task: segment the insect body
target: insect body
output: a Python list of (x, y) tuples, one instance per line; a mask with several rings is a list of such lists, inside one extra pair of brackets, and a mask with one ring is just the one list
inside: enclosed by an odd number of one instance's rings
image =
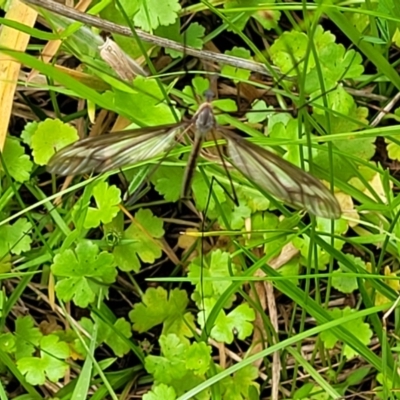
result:
[(333, 194), (316, 178), (266, 149), (249, 142), (235, 133), (217, 126), (210, 99), (207, 100), (198, 110), (190, 121), (170, 125), (119, 132), (94, 138), (88, 138), (77, 142), (64, 148), (53, 156), (48, 165), (49, 172), (61, 175), (72, 175), (95, 172), (105, 172), (152, 158), (164, 152), (170, 151), (177, 143), (176, 139), (189, 131), (194, 131), (194, 141), (186, 169), (182, 190), (182, 196), (187, 198), (192, 178), (205, 136), (210, 132), (218, 131), (227, 141), (228, 154), (233, 165), (245, 176), (261, 188), (279, 199), (296, 208), (304, 208), (311, 213), (317, 216), (334, 219), (340, 218), (341, 212), (339, 204)]

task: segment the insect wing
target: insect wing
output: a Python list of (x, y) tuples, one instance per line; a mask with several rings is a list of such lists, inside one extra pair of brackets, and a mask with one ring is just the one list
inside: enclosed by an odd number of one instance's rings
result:
[(341, 212), (339, 204), (333, 194), (318, 180), (306, 172), (267, 150), (244, 140), (240, 136), (228, 131), (223, 131), (224, 136), (228, 141), (228, 153), (234, 165), (240, 172), (258, 185), (264, 190), (287, 203), (297, 208), (304, 208), (317, 216), (335, 219), (340, 218)]
[(141, 161), (150, 159), (171, 148), (176, 143), (175, 138), (177, 134), (181, 129), (183, 124), (175, 124), (159, 128), (147, 129), (141, 129), (130, 131), (123, 131), (93, 138), (86, 138), (64, 148), (58, 152), (52, 157), (47, 166), (47, 171), (60, 175), (73, 175), (94, 172), (104, 172)]

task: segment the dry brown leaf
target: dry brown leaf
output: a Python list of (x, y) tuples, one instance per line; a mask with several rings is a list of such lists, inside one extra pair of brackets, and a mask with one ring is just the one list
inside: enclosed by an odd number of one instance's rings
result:
[[(21, 65), (14, 59), (4, 54), (0, 54), (0, 150), (3, 149), (8, 129), (9, 121), (12, 109), (14, 96)], [(0, 37), (0, 47), (10, 48), (14, 50), (24, 52), (28, 44), (30, 37), (29, 35), (7, 26), (2, 26)], [(37, 12), (18, 0), (12, 0), (5, 17), (6, 19), (16, 21), (22, 24), (32, 27), (35, 23), (37, 16)]]

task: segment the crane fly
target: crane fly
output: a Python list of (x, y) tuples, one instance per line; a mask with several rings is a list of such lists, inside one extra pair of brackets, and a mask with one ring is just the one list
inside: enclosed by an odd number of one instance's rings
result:
[(214, 114), (211, 102), (212, 97), (209, 93), (205, 101), (199, 108), (190, 121), (156, 127), (124, 131), (94, 138), (86, 138), (64, 148), (52, 157), (47, 167), (48, 171), (60, 175), (74, 175), (95, 172), (100, 173), (150, 159), (162, 153), (168, 153), (179, 141), (183, 135), (193, 132), (194, 136), (193, 144), (186, 169), (182, 190), (182, 197), (188, 197), (192, 178), (203, 143), (207, 134), (211, 133), (216, 141), (214, 132), (218, 132), (227, 142), (227, 152), (232, 164), (246, 177), (262, 189), (295, 208), (303, 208), (314, 215), (326, 218), (335, 219), (340, 218), (341, 209), (334, 195), (316, 178), (266, 149), (247, 141), (236, 133), (218, 126)]

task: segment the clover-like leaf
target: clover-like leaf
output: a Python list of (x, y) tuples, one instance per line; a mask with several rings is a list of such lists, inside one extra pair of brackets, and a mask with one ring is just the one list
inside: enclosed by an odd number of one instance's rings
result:
[[(344, 79), (357, 77), (361, 75), (363, 71), (362, 60), (361, 55), (353, 50), (346, 51), (343, 45), (335, 43), (335, 36), (328, 31), (324, 31), (322, 27), (318, 26), (312, 39), (317, 52), (318, 62), (318, 68), (313, 54), (309, 54), (309, 42), (310, 38), (305, 33), (296, 31), (284, 32), (274, 43), (270, 49), (270, 54), (274, 64), (278, 66), (283, 73), (290, 75), (296, 75), (298, 71), (302, 72), (306, 64), (307, 66), (307, 77), (305, 91), (308, 93), (312, 93), (321, 88), (321, 72), (325, 83), (324, 87), (329, 89), (334, 87), (336, 83)], [(307, 64), (304, 63), (307, 56)]]
[(35, 347), (39, 345), (40, 340), (43, 336), (39, 329), (34, 326), (34, 320), (29, 316), (25, 316), (23, 317), (17, 317), (15, 324), (15, 342), (16, 346), (15, 355), (17, 360), (24, 357), (28, 357), (32, 355), (35, 350)]
[(20, 218), (12, 225), (6, 225), (0, 226), (0, 259), (1, 259), (10, 253), (19, 255), (23, 252), (30, 251), (31, 245), (32, 240), (30, 235), (31, 229), (31, 224), (24, 218)]
[(66, 146), (78, 140), (78, 135), (75, 128), (57, 119), (47, 119), (44, 121), (39, 123), (36, 130), (31, 138), (31, 146), (35, 163), (39, 165), (45, 165), (53, 155), (57, 151)]
[[(201, 373), (206, 370), (211, 360), (210, 355), (211, 349), (203, 343), (190, 345), (188, 341), (173, 334), (161, 335), (159, 341), (161, 352), (161, 356), (147, 356), (145, 360), (145, 367), (148, 372), (152, 374), (157, 384), (164, 384), (173, 387), (176, 394), (178, 396), (198, 385), (205, 380), (205, 376)], [(195, 397), (201, 399), (206, 399), (210, 398), (208, 391), (206, 390)], [(194, 357), (199, 356), (201, 360), (196, 361)]]
[[(193, 260), (189, 267), (189, 271), (188, 276), (191, 281), (196, 287), (195, 291), (192, 297), (196, 302), (199, 308), (203, 308), (204, 304), (204, 299), (210, 299), (217, 300), (231, 284), (231, 272), (236, 273), (237, 271), (235, 265), (230, 265), (230, 254), (217, 249), (207, 258), (203, 257)], [(225, 306), (225, 307), (229, 307), (233, 299), (231, 297)], [(209, 278), (216, 278), (214, 280)], [(207, 279), (201, 279), (202, 277)]]
[[(94, 313), (91, 314), (92, 318), (96, 323), (98, 328), (97, 339), (98, 344), (105, 343), (111, 348), (116, 356), (121, 357), (129, 352), (130, 347), (126, 340), (122, 337), (129, 339), (132, 335), (131, 324), (123, 318), (118, 318), (111, 327), (109, 322), (105, 321)], [(80, 320), (80, 324), (87, 332), (92, 333), (94, 329), (94, 322), (90, 319), (85, 317)], [(85, 350), (78, 344), (79, 351), (85, 353)]]
[[(179, 20), (176, 20), (174, 24), (166, 26), (160, 26), (155, 33), (158, 36), (164, 37), (179, 43), (199, 49), (201, 49), (203, 45), (203, 39), (205, 32), (205, 28), (197, 22), (191, 23), (185, 31), (181, 33), (181, 25)], [(174, 58), (183, 57), (183, 52), (170, 49), (165, 49), (165, 52)]]
[[(3, 160), (9, 174), (13, 178), (18, 182), (24, 182), (29, 179), (33, 164), (30, 160), (30, 157), (26, 154), (24, 149), (16, 139), (8, 136), (6, 139), (4, 148), (3, 153)], [(3, 168), (1, 163), (0, 170), (4, 169)]]
[(203, 42), (202, 38), (203, 38), (205, 33), (205, 29), (203, 26), (196, 22), (192, 23), (191, 23), (184, 33), (184, 40), (188, 46), (195, 47), (193, 48), (201, 49), (203, 44)]
[[(346, 265), (339, 261), (339, 270), (334, 271), (332, 279), (332, 286), (343, 293), (351, 293), (358, 288), (357, 278), (354, 276), (350, 277), (346, 276), (346, 272), (351, 272)], [(346, 254), (345, 257), (355, 264), (364, 269), (366, 269), (366, 266), (363, 260), (350, 254)]]
[(174, 167), (160, 166), (151, 176), (151, 181), (154, 185), (157, 192), (163, 196), (166, 201), (171, 202), (175, 202), (179, 200), (181, 192), (182, 187), (182, 183), (184, 175), (184, 167)]
[(249, 123), (252, 124), (256, 124), (265, 121), (267, 118), (269, 113), (268, 112), (269, 106), (268, 108), (264, 100), (255, 100), (251, 107), (251, 111), (250, 111), (246, 113), (246, 119), (247, 117)]
[(193, 318), (191, 314), (186, 312), (186, 308), (188, 304), (188, 297), (185, 291), (177, 289), (172, 290), (168, 299), (168, 292), (161, 287), (156, 288), (149, 288), (142, 298), (142, 303), (135, 304), (133, 310), (129, 313), (129, 317), (133, 324), (133, 329), (141, 333), (147, 331), (157, 325), (164, 324), (163, 331), (164, 334), (173, 333), (180, 337), (189, 337), (193, 336), (193, 332), (190, 327), (194, 328), (193, 323)]
[(180, 11), (181, 7), (178, 0), (139, 0), (135, 3), (136, 7), (134, 11), (134, 24), (146, 31), (151, 31), (162, 25), (169, 25), (174, 23), (178, 16), (178, 12)]
[[(361, 318), (357, 319), (354, 319), (341, 325), (341, 326), (345, 328), (350, 332), (357, 332), (357, 337), (361, 343), (365, 345), (369, 345), (372, 336), (372, 332), (368, 323), (363, 322)], [(332, 349), (336, 344), (340, 340), (335, 335), (332, 330), (327, 330), (319, 334), (324, 343), (327, 349)], [(332, 318), (337, 319), (358, 312), (348, 307), (347, 307), (342, 310), (337, 308), (329, 311)], [(343, 354), (349, 359), (350, 359), (357, 355), (357, 352), (350, 347), (344, 344), (344, 349)]]
[(5, 352), (8, 353), (15, 352), (16, 348), (16, 339), (11, 332), (7, 332), (0, 335), (0, 350)]
[[(130, 349), (129, 344), (113, 332), (105, 339), (105, 342), (114, 352), (116, 356), (121, 357), (129, 352)], [(130, 323), (123, 318), (119, 318), (114, 324), (114, 328), (122, 335), (127, 338), (129, 338), (132, 336), (132, 332)]]
[[(250, 76), (250, 71), (243, 69), (227, 65), (223, 65), (221, 72), (224, 75), (231, 77), (236, 83), (243, 80), (247, 80)], [(225, 52), (225, 54), (245, 59), (251, 59), (251, 55), (249, 50), (239, 47), (234, 47), (233, 49)]]
[(149, 209), (141, 209), (135, 214), (135, 218), (131, 225), (126, 229), (122, 237), (122, 241), (121, 245), (116, 246), (113, 253), (117, 264), (120, 269), (126, 271), (139, 271), (140, 267), (139, 257), (143, 262), (152, 263), (162, 255), (161, 245), (158, 240), (163, 237), (164, 233), (163, 226), (163, 221), (159, 218), (155, 217)]
[(193, 343), (187, 351), (186, 354), (186, 368), (193, 371), (196, 375), (203, 375), (207, 373), (209, 369), (211, 360), (211, 348), (204, 341), (199, 343)]
[(139, 75), (134, 78), (132, 89), (130, 86), (129, 91), (125, 91), (114, 89), (113, 92), (108, 91), (102, 94), (104, 101), (113, 102), (118, 110), (132, 116), (132, 120), (137, 124), (130, 127), (135, 127), (139, 124), (142, 126), (154, 126), (175, 123), (179, 114), (176, 110), (166, 102), (163, 94), (155, 79), (143, 77)]
[(32, 138), (38, 127), (39, 123), (40, 122), (34, 121), (30, 122), (28, 122), (25, 126), (21, 134), (21, 138), (24, 143), (30, 147), (31, 147), (31, 144)]
[(56, 382), (64, 376), (69, 366), (64, 360), (69, 357), (70, 353), (69, 347), (66, 342), (59, 341), (59, 338), (55, 335), (49, 335), (43, 337), (40, 342), (40, 357), (25, 357), (18, 360), (17, 365), (21, 372), (26, 375), (27, 382), (33, 385), (41, 385), (45, 383), (46, 376), (51, 382)]
[(183, 378), (187, 373), (186, 364), (185, 366), (186, 353), (189, 347), (188, 343), (181, 341), (179, 337), (173, 334), (168, 334), (170, 335), (160, 337), (159, 341), (161, 349), (161, 356), (148, 356), (145, 360), (145, 367), (148, 372), (153, 375), (156, 381), (167, 384), (172, 384), (175, 380)]
[[(296, 74), (296, 70), (295, 65), (301, 71), (303, 67), (302, 61), (307, 50), (308, 38), (306, 34), (298, 31), (294, 31), (290, 32), (284, 32), (273, 44), (270, 49), (270, 55), (273, 62), (280, 68), (283, 73), (288, 74), (292, 76)], [(313, 67), (313, 64), (308, 66), (308, 68)]]
[[(233, 209), (229, 209), (226, 213), (225, 217), (229, 219), (230, 225), (230, 229), (238, 230), (244, 227), (244, 224), (245, 220), (251, 216), (251, 210), (249, 206), (240, 202), (238, 206), (235, 205)], [(221, 227), (222, 227), (226, 226), (224, 225), (222, 217), (220, 223)]]
[(191, 82), (191, 86), (185, 86), (182, 91), (189, 98), (185, 99), (185, 103), (192, 104), (196, 104), (197, 106), (197, 102), (193, 95), (195, 95), (200, 97), (203, 96), (205, 91), (209, 89), (210, 83), (208, 79), (200, 76), (196, 76), (198, 77), (193, 78)]
[(387, 143), (387, 149), (389, 157), (393, 160), (395, 160), (400, 161), (400, 146), (398, 143), (398, 142), (391, 141), (389, 138), (385, 138), (385, 142)]
[(251, 365), (249, 365), (242, 368), (231, 377), (224, 379), (221, 383), (223, 393), (223, 399), (231, 399), (240, 400), (249, 399), (249, 391), (253, 388), (257, 394), (259, 391), (259, 384), (255, 381), (258, 377), (258, 371), (256, 367)]
[(173, 387), (168, 386), (164, 384), (160, 384), (155, 386), (154, 386), (151, 391), (143, 395), (142, 399), (145, 400), (157, 400), (161, 399), (166, 400), (175, 400), (177, 397), (176, 393)]
[(234, 188), (237, 190), (237, 195), (240, 201), (245, 203), (253, 212), (258, 211), (264, 211), (268, 209), (270, 205), (270, 201), (257, 189), (250, 187), (238, 186)]
[(223, 188), (219, 185), (214, 185), (212, 189), (213, 191), (213, 195), (210, 194), (210, 190), (209, 186), (200, 173), (195, 173), (192, 184), (193, 196), (196, 203), (197, 209), (202, 211), (206, 209), (208, 205), (207, 210), (208, 214), (211, 218), (212, 212), (216, 208), (215, 197), (219, 203), (223, 203), (226, 199), (226, 194)]
[(51, 268), (53, 273), (59, 280), (56, 285), (56, 291), (58, 296), (64, 301), (68, 301), (73, 300), (76, 305), (83, 308), (88, 306), (102, 290), (103, 294), (106, 290), (105, 286), (115, 281), (117, 273), (112, 254), (104, 251), (100, 253), (98, 247), (90, 241), (83, 241), (78, 244), (75, 251), (68, 249), (56, 255)]
[(225, 311), (221, 311), (211, 331), (211, 336), (217, 341), (231, 344), (234, 338), (233, 331), (237, 332), (239, 339), (243, 340), (251, 334), (253, 330), (253, 322), (255, 318), (255, 312), (248, 304), (244, 303), (237, 307), (226, 316)]
[[(344, 87), (340, 86), (324, 95), (329, 108), (338, 114), (331, 115), (329, 125), (327, 121), (323, 104), (323, 100), (319, 91), (313, 92), (312, 97), (316, 99), (313, 103), (313, 115), (318, 122), (332, 133), (350, 132), (358, 129), (368, 124), (367, 118), (368, 114), (368, 109), (364, 107), (357, 107), (353, 97), (342, 88)], [(352, 148), (359, 153), (363, 150), (369, 157), (365, 156), (364, 159), (370, 158), (374, 153), (373, 138), (363, 138), (363, 139), (335, 142), (337, 145), (346, 148), (352, 155), (350, 148)]]
[(84, 226), (86, 229), (98, 227), (102, 223), (106, 224), (111, 222), (118, 213), (119, 209), (118, 205), (121, 201), (121, 191), (114, 185), (109, 186), (106, 182), (101, 182), (93, 188), (92, 194), (96, 202), (97, 208), (89, 207), (87, 211), (86, 217), (84, 222)]

